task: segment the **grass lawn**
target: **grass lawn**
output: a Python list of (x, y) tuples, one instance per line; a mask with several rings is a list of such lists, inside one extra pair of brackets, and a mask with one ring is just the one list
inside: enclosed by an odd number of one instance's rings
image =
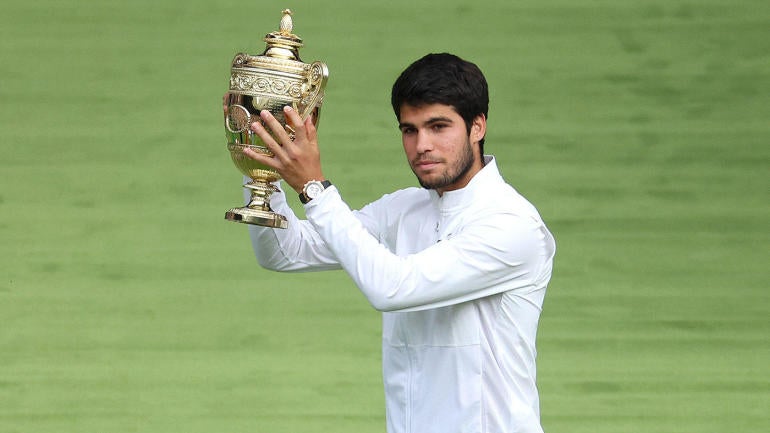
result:
[(229, 79), (229, 64), (235, 52), (261, 53), (264, 33), (276, 30), (282, 8), (293, 8), (296, 33), (304, 38), (303, 61), (324, 60), (332, 71), (319, 130), (325, 171), (353, 208), (415, 182), (405, 162), (389, 100), (390, 85), (404, 66), (428, 52), (450, 51), (477, 63), (487, 75), (492, 95), (486, 149), (497, 156), (503, 175), (537, 206), (558, 240), (557, 260), (538, 335), (542, 422), (548, 433), (716, 433), (770, 431), (770, 222), (770, 3), (761, 0), (713, 1), (534, 1), (442, 2), (296, 1), (292, 3), (184, 1), (13, 1), (0, 16), (0, 433), (126, 432), (384, 432), (384, 403), (380, 373), (380, 319), (343, 272), (285, 275), (260, 270), (253, 258), (244, 226), (224, 221), (224, 211), (242, 201), (240, 178), (225, 148), (220, 101)]

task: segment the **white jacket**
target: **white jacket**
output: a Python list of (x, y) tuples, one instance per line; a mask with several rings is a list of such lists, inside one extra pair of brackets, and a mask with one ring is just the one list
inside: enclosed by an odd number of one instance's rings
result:
[(299, 220), (290, 209), (282, 192), (273, 195), (272, 208), (290, 219), (286, 230), (249, 226), (256, 257), (263, 267), (280, 271), (305, 271), (344, 268), (373, 306), (383, 312), (383, 377), (386, 397), (388, 433), (485, 433), (540, 432), (538, 395), (535, 380), (535, 336), (546, 287), (551, 275), (555, 242), (535, 208), (501, 178), (494, 159), (488, 156), (486, 165), (463, 189), (445, 192), (440, 198), (435, 191), (411, 187), (387, 195), (357, 211), (350, 211), (333, 185), (305, 206), (307, 220)]

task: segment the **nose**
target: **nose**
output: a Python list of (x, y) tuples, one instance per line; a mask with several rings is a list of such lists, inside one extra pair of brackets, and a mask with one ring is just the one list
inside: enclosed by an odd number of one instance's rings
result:
[(428, 133), (423, 130), (419, 130), (416, 136), (416, 151), (421, 154), (431, 151), (433, 147), (431, 140)]

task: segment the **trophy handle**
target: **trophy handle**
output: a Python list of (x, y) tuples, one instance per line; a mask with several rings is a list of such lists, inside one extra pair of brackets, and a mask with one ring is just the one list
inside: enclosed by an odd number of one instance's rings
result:
[(327, 65), (322, 62), (316, 61), (311, 64), (307, 78), (307, 93), (302, 99), (300, 103), (299, 111), (302, 119), (306, 119), (316, 108), (322, 104), (324, 95), (324, 90), (328, 81), (329, 73)]

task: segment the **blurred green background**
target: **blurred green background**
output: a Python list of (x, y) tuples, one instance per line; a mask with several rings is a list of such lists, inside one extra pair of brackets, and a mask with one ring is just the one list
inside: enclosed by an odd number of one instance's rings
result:
[(228, 82), (230, 61), (236, 52), (261, 53), (264, 34), (277, 29), (282, 8), (293, 8), (296, 33), (305, 39), (304, 61), (324, 60), (332, 70), (319, 131), (326, 173), (353, 208), (415, 182), (405, 162), (389, 100), (390, 84), (406, 65), (427, 52), (450, 51), (479, 64), (491, 84), (491, 105), (486, 150), (497, 155), (504, 176), (537, 205), (558, 240), (557, 262), (538, 333), (542, 422), (548, 433), (691, 432), (770, 431), (770, 285), (768, 243), (770, 239), (770, 3), (764, 0), (512, 1), (251, 1), (10, 1), (4, 2), (0, 23), (0, 432), (384, 432), (384, 420), (379, 358), (380, 320), (343, 272), (281, 276), (258, 268), (243, 226), (224, 221), (223, 212), (242, 201), (241, 180), (225, 149), (220, 100)]

